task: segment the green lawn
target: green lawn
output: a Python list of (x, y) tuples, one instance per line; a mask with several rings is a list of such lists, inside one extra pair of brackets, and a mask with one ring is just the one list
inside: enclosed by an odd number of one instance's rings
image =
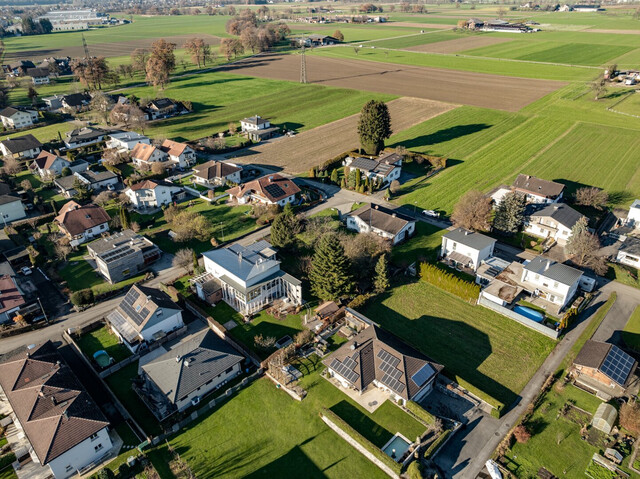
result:
[(120, 343), (118, 339), (106, 325), (100, 328), (83, 335), (76, 341), (82, 351), (89, 359), (93, 359), (93, 354), (100, 350), (104, 350), (114, 359), (116, 363), (130, 356), (131, 352), (124, 345)]
[(637, 269), (629, 266), (615, 263), (610, 263), (606, 276), (609, 279), (614, 280), (620, 283), (637, 288), (640, 288), (640, 282), (639, 273)]
[(622, 334), (622, 338), (626, 345), (632, 349), (640, 352), (640, 307), (636, 307), (624, 328)]
[(396, 264), (402, 267), (406, 267), (415, 262), (435, 262), (439, 253), (442, 242), (442, 236), (446, 231), (430, 224), (419, 221), (416, 224), (416, 231), (413, 237), (400, 245), (394, 246), (391, 252), (391, 260)]
[(453, 31), (429, 31), (427, 33), (401, 37), (369, 42), (366, 45), (367, 47), (374, 46), (378, 48), (401, 49), (416, 46), (463, 38), (467, 37), (470, 34), (451, 32)]
[(0, 140), (4, 140), (8, 138), (30, 134), (36, 137), (40, 141), (44, 143), (54, 140), (59, 141), (60, 135), (63, 139), (66, 133), (74, 128), (74, 123), (64, 122), (35, 128), (20, 132), (16, 132), (0, 136)]
[(551, 340), (505, 317), (479, 306), (473, 306), (425, 282), (418, 281), (414, 283), (398, 286), (376, 298), (364, 311), (367, 316), (406, 341), (436, 361), (444, 365), (446, 373), (466, 388), (495, 405), (510, 405), (556, 344)]

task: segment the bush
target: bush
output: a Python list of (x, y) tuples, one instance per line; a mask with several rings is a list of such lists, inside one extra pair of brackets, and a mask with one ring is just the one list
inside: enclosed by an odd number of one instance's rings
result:
[(0, 458), (0, 470), (3, 469), (11, 464), (16, 461), (16, 457), (14, 453), (12, 452), (10, 453), (5, 455), (1, 457)]
[(320, 170), (329, 170), (340, 167), (345, 159), (349, 156), (349, 152), (345, 152), (335, 157), (325, 161), (320, 167)]
[(114, 479), (114, 474), (112, 470), (106, 467), (102, 469), (96, 474), (97, 479)]
[(419, 462), (417, 461), (413, 461), (409, 466), (407, 469), (407, 474), (409, 478), (410, 479), (422, 479), (422, 475), (421, 466)]
[(76, 306), (82, 306), (94, 303), (94, 294), (92, 289), (83, 289), (72, 293), (71, 298), (71, 302)]
[(122, 463), (118, 468), (118, 477), (121, 479), (126, 479), (130, 477), (131, 472), (130, 468), (127, 463)]
[(471, 282), (463, 280), (454, 275), (443, 270), (432, 264), (426, 263), (422, 263), (420, 267), (420, 276), (422, 280), (429, 283), (457, 296), (466, 301), (476, 301), (480, 292), (480, 286)]
[(433, 457), (433, 456), (437, 451), (440, 447), (446, 440), (452, 431), (449, 429), (443, 432), (427, 449), (424, 454), (424, 459), (427, 460)]
[(362, 294), (357, 296), (352, 300), (352, 301), (348, 303), (348, 307), (352, 309), (355, 309), (363, 307), (370, 297), (370, 295), (368, 294)]
[(513, 434), (515, 438), (518, 443), (525, 444), (531, 438), (531, 434), (523, 424), (520, 424), (514, 429)]
[(435, 424), (435, 419), (433, 415), (432, 415), (417, 403), (413, 401), (408, 401), (405, 407), (415, 416), (422, 421), (428, 425)]

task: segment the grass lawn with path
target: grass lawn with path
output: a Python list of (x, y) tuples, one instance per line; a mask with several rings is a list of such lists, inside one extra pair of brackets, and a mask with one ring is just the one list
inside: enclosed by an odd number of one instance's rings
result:
[(638, 269), (629, 266), (616, 263), (609, 263), (609, 268), (606, 275), (606, 279), (614, 280), (620, 283), (637, 288), (640, 288), (640, 275)]
[(636, 308), (629, 319), (624, 328), (622, 334), (622, 338), (626, 345), (630, 348), (636, 351), (640, 351), (640, 307), (636, 307)]
[(115, 334), (105, 325), (100, 328), (82, 335), (76, 342), (84, 354), (91, 360), (97, 351), (103, 350), (117, 362), (124, 360), (132, 354), (129, 349), (120, 342)]

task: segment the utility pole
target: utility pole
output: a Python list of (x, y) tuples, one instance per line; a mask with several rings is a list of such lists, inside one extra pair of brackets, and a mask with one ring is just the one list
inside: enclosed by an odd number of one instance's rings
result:
[(82, 36), (82, 42), (85, 56), (85, 60), (86, 58), (88, 60), (90, 57), (89, 50), (83, 33)]
[(301, 55), (301, 62), (300, 79), (300, 83), (306, 84), (307, 82), (306, 62), (305, 47), (304, 40), (302, 44)]

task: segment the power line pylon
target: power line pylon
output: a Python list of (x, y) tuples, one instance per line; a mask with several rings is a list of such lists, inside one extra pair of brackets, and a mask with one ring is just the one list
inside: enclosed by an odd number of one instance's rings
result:
[(307, 82), (307, 78), (306, 63), (305, 46), (303, 42), (301, 52), (301, 62), (300, 79), (300, 83), (304, 83), (305, 85)]

